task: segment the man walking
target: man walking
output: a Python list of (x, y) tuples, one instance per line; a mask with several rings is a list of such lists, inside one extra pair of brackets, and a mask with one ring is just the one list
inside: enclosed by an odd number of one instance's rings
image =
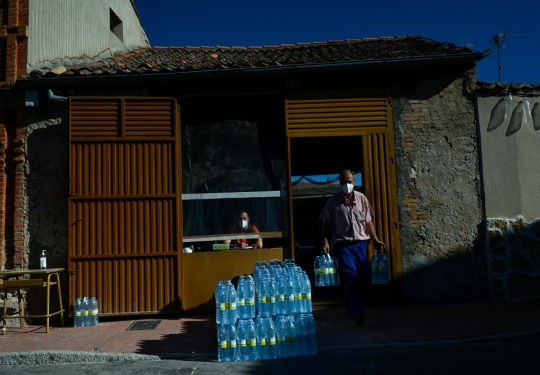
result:
[(373, 242), (376, 250), (381, 253), (385, 246), (377, 237), (372, 221), (375, 215), (366, 197), (361, 193), (353, 190), (356, 183), (354, 172), (348, 168), (340, 172), (340, 179), (341, 191), (329, 198), (319, 218), (323, 223), (322, 228), (323, 242), (321, 252), (328, 255), (332, 249), (338, 262), (338, 269), (344, 289), (347, 314), (360, 325), (365, 323), (366, 318), (363, 308), (364, 287), (369, 281), (369, 268), (367, 248), (369, 241)]

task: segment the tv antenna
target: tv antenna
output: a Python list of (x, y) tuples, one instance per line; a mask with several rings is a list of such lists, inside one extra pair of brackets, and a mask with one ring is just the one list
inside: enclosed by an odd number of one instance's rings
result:
[(498, 52), (498, 72), (499, 82), (501, 82), (501, 73), (502, 67), (501, 62), (500, 55), (501, 45), (503, 49), (505, 46), (504, 44), (506, 37), (525, 37), (529, 35), (525, 33), (516, 34), (518, 33), (503, 33), (503, 29), (501, 29), (500, 33), (493, 36), (494, 41), (497, 46)]

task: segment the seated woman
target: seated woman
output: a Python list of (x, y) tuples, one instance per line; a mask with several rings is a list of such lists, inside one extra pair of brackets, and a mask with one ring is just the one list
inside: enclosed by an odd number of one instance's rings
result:
[[(242, 210), (239, 214), (237, 221), (230, 226), (228, 232), (229, 234), (240, 233), (259, 233), (259, 229), (255, 225), (249, 221), (249, 216), (247, 212)], [(223, 243), (231, 244), (231, 248), (254, 248), (261, 249), (263, 245), (262, 238), (253, 238), (249, 239), (243, 238), (238, 239), (230, 240), (224, 240)]]

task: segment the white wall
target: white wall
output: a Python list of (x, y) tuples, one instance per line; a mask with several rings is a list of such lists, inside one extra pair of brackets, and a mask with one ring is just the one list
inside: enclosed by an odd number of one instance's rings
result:
[[(27, 72), (43, 67), (52, 67), (102, 59), (114, 54), (130, 51), (150, 44), (133, 7), (130, 0), (29, 0), (29, 22), (28, 61)], [(110, 31), (109, 9), (110, 7), (123, 22), (123, 42)]]
[[(503, 95), (499, 96), (478, 97), (478, 108), (482, 157), (483, 176), (485, 184), (486, 213), (488, 218), (514, 218), (519, 215), (530, 221), (540, 216), (540, 130), (535, 131), (532, 122), (522, 122), (520, 130), (511, 136), (506, 136), (509, 119), (505, 119), (501, 126), (491, 132), (487, 131), (491, 111)], [(513, 95), (513, 108), (525, 97), (527, 97), (531, 110), (535, 103), (540, 101), (537, 96), (520, 96)]]

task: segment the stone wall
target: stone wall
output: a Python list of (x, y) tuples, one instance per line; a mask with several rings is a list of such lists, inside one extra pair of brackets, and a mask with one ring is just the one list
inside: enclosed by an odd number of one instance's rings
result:
[(394, 96), (392, 102), (398, 174), (398, 200), (400, 212), (400, 232), (402, 247), (404, 298), (409, 301), (447, 301), (481, 299), (490, 297), (487, 279), (482, 207), (474, 97), (468, 89), (474, 81), (474, 69), (464, 73), (457, 73), (444, 76), (423, 76), (416, 85), (414, 95)]
[(522, 216), (518, 216), (514, 219), (488, 219), (489, 241), (489, 249), (488, 253), (490, 277), (492, 296), (494, 300), (508, 301), (524, 299), (540, 298), (540, 217), (530, 222), (526, 222)]
[[(15, 220), (13, 227), (6, 227), (6, 240), (3, 265), (5, 269), (39, 268), (39, 258), (42, 250), (47, 250), (48, 267), (62, 267), (67, 269), (67, 195), (69, 177), (68, 170), (68, 104), (51, 102), (46, 109), (40, 108), (25, 108), (21, 106), (17, 108), (19, 126), (13, 130), (13, 139), (6, 154), (14, 160), (6, 164), (8, 181), (13, 178), (13, 189), (15, 198), (14, 207), (7, 207), (7, 221)], [(36, 287), (24, 291), (23, 300), (33, 300), (25, 309), (26, 314), (43, 314), (45, 310), (45, 297)], [(66, 307), (68, 279), (67, 271), (61, 275), (64, 303)], [(17, 293), (9, 293), (9, 302), (10, 312), (17, 310)], [(57, 308), (56, 297), (52, 298), (51, 310)], [(18, 320), (8, 320), (9, 326), (18, 324)], [(9, 151), (12, 147), (17, 154), (12, 155)], [(17, 103), (23, 103), (22, 98), (18, 97)], [(53, 290), (51, 294), (55, 297), (57, 291)]]

